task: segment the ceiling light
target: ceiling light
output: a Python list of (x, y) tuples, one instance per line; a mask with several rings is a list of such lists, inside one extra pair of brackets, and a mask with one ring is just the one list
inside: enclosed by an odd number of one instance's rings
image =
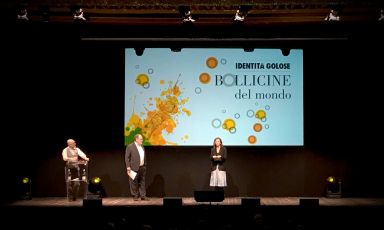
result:
[(192, 16), (191, 10), (189, 6), (180, 6), (179, 5), (178, 10), (181, 15), (182, 19), (182, 23), (192, 23), (196, 21)]

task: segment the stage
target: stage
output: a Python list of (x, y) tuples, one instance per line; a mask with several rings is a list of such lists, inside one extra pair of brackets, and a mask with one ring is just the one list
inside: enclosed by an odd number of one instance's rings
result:
[[(384, 198), (337, 198), (315, 197), (233, 197), (225, 198), (223, 202), (196, 202), (193, 197), (167, 197), (164, 199), (171, 198), (178, 198), (182, 200), (182, 206), (210, 205), (223, 206), (240, 206), (242, 199), (260, 199), (260, 205), (265, 207), (270, 206), (300, 206), (300, 199), (318, 199), (320, 207), (374, 207), (372, 206), (380, 207), (384, 207)], [(21, 200), (15, 201), (9, 204), (10, 206), (29, 207), (79, 207), (83, 206), (83, 199), (79, 199), (75, 201), (69, 201), (64, 197), (42, 197), (40, 198), (34, 198), (30, 200)], [(164, 198), (151, 197), (149, 201), (135, 201), (131, 198), (127, 197), (107, 197), (102, 199), (102, 206), (109, 207), (125, 207), (148, 206), (162, 206)]]
[[(134, 201), (129, 197), (108, 197), (102, 198), (101, 203), (91, 201), (90, 205), (84, 205), (83, 200), (69, 201), (64, 197), (45, 197), (23, 200), (15, 201), (4, 207), (4, 223), (12, 229), (36, 227), (40, 229), (65, 228), (78, 229), (202, 229), (287, 229), (343, 229), (350, 228), (373, 229), (384, 229), (382, 215), (384, 211), (384, 198), (336, 198), (314, 197), (227, 197), (221, 202), (196, 202), (193, 197), (169, 197), (163, 198), (149, 197), (150, 201)], [(178, 203), (173, 202), (166, 204), (166, 200), (171, 201), (182, 201)]]

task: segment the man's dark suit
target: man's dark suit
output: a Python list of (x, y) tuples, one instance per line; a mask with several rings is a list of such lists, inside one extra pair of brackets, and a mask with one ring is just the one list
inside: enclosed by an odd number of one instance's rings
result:
[(133, 171), (137, 172), (137, 174), (134, 180), (132, 180), (129, 176), (131, 194), (136, 198), (141, 197), (143, 198), (146, 197), (145, 181), (146, 167), (146, 156), (144, 148), (143, 147), (144, 153), (144, 165), (140, 167), (140, 155), (137, 147), (135, 143), (135, 142), (127, 146), (125, 154), (125, 158), (126, 168), (130, 167)]

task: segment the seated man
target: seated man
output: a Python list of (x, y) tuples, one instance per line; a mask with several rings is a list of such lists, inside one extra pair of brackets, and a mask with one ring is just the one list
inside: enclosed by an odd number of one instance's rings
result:
[(85, 160), (86, 162), (90, 160), (89, 159), (83, 151), (76, 147), (76, 142), (72, 139), (68, 139), (67, 142), (67, 147), (63, 149), (62, 153), (62, 157), (65, 162), (66, 160), (66, 173), (67, 179), (66, 177), (67, 187), (67, 195), (69, 200), (76, 200), (80, 184), (80, 169), (79, 164), (80, 162)]

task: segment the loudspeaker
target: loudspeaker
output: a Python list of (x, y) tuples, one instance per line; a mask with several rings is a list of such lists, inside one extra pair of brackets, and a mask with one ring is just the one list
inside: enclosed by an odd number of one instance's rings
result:
[(252, 197), (248, 197), (246, 198), (242, 198), (241, 201), (241, 205), (245, 207), (253, 207), (260, 206), (261, 202), (260, 203), (260, 198)]
[(163, 198), (163, 206), (166, 207), (181, 207), (182, 205), (182, 198), (176, 197), (167, 197)]
[(315, 207), (319, 206), (319, 199), (309, 198), (300, 198), (300, 206), (311, 207)]
[(224, 199), (224, 191), (194, 191), (194, 198), (196, 202), (222, 202)]
[(91, 208), (102, 207), (102, 199), (83, 199), (83, 207)]

